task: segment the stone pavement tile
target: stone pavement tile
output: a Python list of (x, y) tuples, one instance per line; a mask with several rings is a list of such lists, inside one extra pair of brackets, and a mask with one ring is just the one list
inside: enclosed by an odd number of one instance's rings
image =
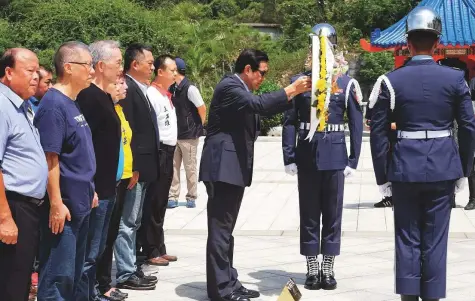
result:
[(456, 208), (458, 209), (452, 210), (450, 223), (450, 227), (449, 229), (453, 232), (475, 232), (475, 228), (466, 214), (465, 214), (463, 209), (460, 209)]
[(299, 228), (300, 218), (299, 208), (298, 191), (296, 186), (292, 185), (292, 192), (289, 194), (285, 203), (275, 218), (269, 229), (272, 230), (296, 230)]
[(369, 209), (360, 209), (358, 217), (358, 226), (357, 231), (386, 231), (386, 221), (385, 216), (383, 210)]

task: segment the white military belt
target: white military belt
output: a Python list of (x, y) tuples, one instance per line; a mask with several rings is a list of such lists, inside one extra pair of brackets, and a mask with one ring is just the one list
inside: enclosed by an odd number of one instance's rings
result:
[(397, 132), (397, 136), (398, 138), (411, 139), (430, 139), (437, 138), (453, 136), (451, 130), (429, 131), (402, 131), (398, 130)]
[[(338, 132), (346, 130), (344, 124), (327, 124), (324, 131), (331, 132)], [(300, 125), (300, 129), (306, 130), (310, 130), (310, 123), (301, 122)]]

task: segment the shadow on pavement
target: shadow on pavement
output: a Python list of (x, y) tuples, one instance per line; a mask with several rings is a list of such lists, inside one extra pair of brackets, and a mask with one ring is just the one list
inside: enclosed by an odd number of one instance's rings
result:
[(209, 300), (207, 296), (206, 287), (206, 283), (204, 282), (189, 282), (191, 283), (182, 284), (176, 287), (175, 289), (176, 295), (181, 297), (188, 298), (192, 300), (205, 301)]
[(346, 209), (356, 209), (354, 210), (361, 209), (378, 209), (380, 208), (375, 208), (374, 205), (376, 202), (376, 201), (374, 202), (362, 202), (358, 203), (344, 204), (343, 208)]

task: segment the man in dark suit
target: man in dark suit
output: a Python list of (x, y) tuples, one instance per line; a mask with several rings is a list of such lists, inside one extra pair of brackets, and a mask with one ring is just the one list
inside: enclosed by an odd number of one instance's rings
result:
[[(376, 83), (370, 101), (372, 112), (370, 144), (376, 180), (381, 192), (392, 194), (394, 205), (395, 247), (395, 278), (396, 293), (401, 295), (402, 301), (417, 301), (420, 296), (423, 301), (436, 301), (446, 296), (447, 246), (451, 208), (454, 192), (460, 191), (472, 169), (475, 149), (475, 118), (468, 86), (462, 71), (438, 65), (431, 56), (437, 47), (442, 30), (442, 21), (433, 9), (424, 6), (414, 9), (408, 16), (406, 22), (407, 43), (412, 56), (411, 60), (403, 67), (380, 77)], [(397, 140), (391, 143), (390, 122), (397, 122)], [(452, 130), (455, 119), (457, 121), (459, 147), (457, 147)]]
[(235, 64), (235, 74), (225, 76), (216, 87), (210, 107), (207, 135), (203, 147), (200, 169), (200, 181), (205, 182), (208, 195), (207, 211), (208, 215), (207, 268), (207, 287), (208, 295), (212, 301), (224, 300), (247, 301), (251, 298), (259, 297), (259, 293), (245, 288), (237, 279), (237, 272), (233, 265), (233, 255), (234, 239), (232, 235), (243, 196), (245, 187), (250, 186), (252, 179), (254, 145), (259, 129), (260, 122), (258, 114), (277, 113), (290, 108), (289, 101), (295, 96), (311, 89), (311, 80), (307, 77), (300, 78), (284, 89), (274, 92), (256, 96), (250, 92), (258, 89), (268, 71), (268, 58), (266, 54), (257, 50), (244, 50), (238, 58)]
[(130, 185), (124, 201), (118, 235), (115, 242), (114, 251), (117, 264), (117, 287), (129, 289), (154, 289), (158, 279), (153, 276), (146, 276), (136, 267), (136, 245), (137, 231), (141, 224), (144, 199), (150, 183), (157, 180), (159, 165), (158, 155), (159, 145), (159, 136), (155, 113), (146, 95), (147, 90), (154, 67), (154, 59), (150, 47), (138, 44), (132, 44), (126, 49), (124, 57), (125, 63), (126, 81), (128, 88), (127, 97), (119, 102), (133, 132), (131, 144), (133, 159), (133, 171), (138, 173), (138, 182), (134, 185)]

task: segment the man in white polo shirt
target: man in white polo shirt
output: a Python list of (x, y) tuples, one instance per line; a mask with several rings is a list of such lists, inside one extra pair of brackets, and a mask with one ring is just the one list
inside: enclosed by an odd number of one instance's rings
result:
[(173, 176), (173, 163), (174, 153), (177, 141), (177, 120), (174, 106), (171, 100), (171, 95), (168, 91), (169, 87), (175, 82), (177, 71), (177, 67), (174, 58), (170, 55), (161, 55), (155, 59), (154, 63), (155, 71), (155, 78), (151, 85), (146, 92), (156, 114), (160, 140), (159, 161), (160, 163), (159, 180), (151, 184), (146, 196), (143, 213), (144, 217), (142, 220), (143, 227), (141, 240), (143, 244), (143, 250), (147, 258), (147, 263), (151, 265), (166, 266), (171, 261), (176, 261), (178, 257), (167, 254), (164, 239), (163, 225), (168, 199), (168, 194), (171, 184)]

